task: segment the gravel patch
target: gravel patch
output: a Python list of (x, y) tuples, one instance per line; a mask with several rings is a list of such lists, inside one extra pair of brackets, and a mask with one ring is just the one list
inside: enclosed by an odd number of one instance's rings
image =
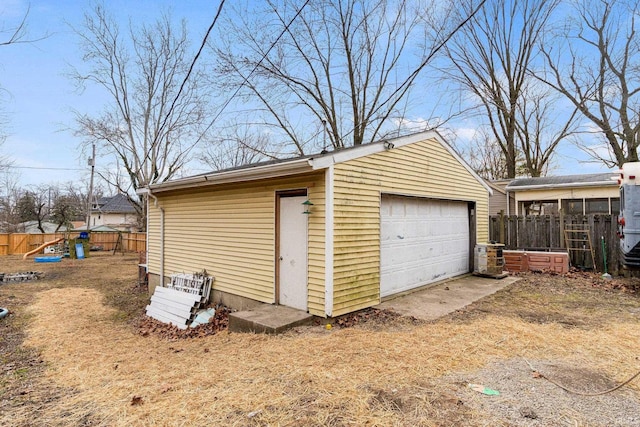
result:
[[(520, 358), (489, 364), (485, 369), (463, 376), (456, 376), (450, 379), (461, 386), (458, 395), (467, 406), (484, 413), (491, 414), (491, 419), (505, 421), (511, 426), (536, 427), (575, 426), (640, 426), (640, 393), (626, 386), (612, 392), (599, 396), (584, 396), (567, 392), (543, 378), (536, 377), (525, 360)], [(592, 370), (587, 366), (574, 366), (564, 363), (537, 360), (528, 362), (541, 373), (568, 388), (584, 393), (595, 393), (614, 388), (618, 383), (601, 373)], [(498, 396), (485, 395), (472, 390), (466, 386), (470, 383), (480, 384), (500, 392)], [(630, 368), (629, 377), (634, 374)]]

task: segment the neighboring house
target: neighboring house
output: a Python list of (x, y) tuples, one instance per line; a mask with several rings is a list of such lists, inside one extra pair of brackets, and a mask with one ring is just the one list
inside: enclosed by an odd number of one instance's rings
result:
[(117, 232), (122, 231), (106, 225), (100, 225), (93, 227), (89, 230), (92, 232), (114, 233)]
[(71, 221), (72, 229), (75, 230), (82, 228), (86, 230), (86, 225), (85, 221)]
[(93, 205), (90, 217), (90, 229), (94, 229), (95, 227), (104, 225), (122, 231), (136, 231), (138, 222), (138, 218), (137, 213), (134, 207), (124, 194), (119, 194), (109, 197), (102, 197)]
[(383, 298), (472, 271), (475, 242), (486, 242), (488, 238), (488, 198), (491, 190), (436, 132), (424, 132), (417, 134), (341, 150), (326, 154), (258, 164), (189, 177), (150, 186), (138, 192), (148, 196), (148, 265), (151, 289), (174, 273), (205, 270), (214, 277), (212, 299), (238, 309), (249, 308), (257, 302), (286, 305), (323, 317), (336, 316), (378, 304)]
[(565, 214), (618, 214), (620, 206), (618, 185), (615, 172), (606, 173), (514, 179), (505, 188), (508, 194), (514, 196), (516, 209), (509, 214), (534, 215), (558, 214), (561, 208)]
[[(21, 230), (20, 232), (31, 234), (41, 234), (42, 232), (38, 227), (38, 221), (33, 220), (21, 223), (18, 229)], [(46, 221), (42, 221), (41, 225), (44, 230), (44, 233), (48, 234), (67, 231), (68, 229), (64, 224), (58, 228), (58, 224), (52, 222)]]
[[(493, 191), (493, 193), (489, 199), (489, 216), (497, 215), (501, 212), (506, 215), (508, 213), (515, 213), (515, 201), (514, 194), (506, 192), (506, 187), (513, 179), (503, 179), (501, 180), (487, 181), (487, 183)], [(509, 200), (509, 206), (507, 206), (507, 200)]]

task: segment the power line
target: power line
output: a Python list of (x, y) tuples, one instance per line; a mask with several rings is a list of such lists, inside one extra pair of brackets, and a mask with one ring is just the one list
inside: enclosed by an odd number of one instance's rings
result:
[(302, 11), (310, 2), (310, 0), (306, 0), (304, 4), (300, 8), (294, 16), (287, 24), (280, 34), (278, 36), (272, 43), (267, 51), (263, 55), (250, 72), (243, 79), (242, 83), (239, 85), (231, 96), (224, 104), (205, 131), (206, 132), (212, 126), (229, 104), (237, 95), (242, 87), (247, 83), (250, 76), (259, 68), (262, 63), (266, 58), (271, 51), (285, 34), (289, 31), (289, 28), (302, 12)]
[[(289, 30), (289, 28), (298, 17), (311, 0), (306, 0), (295, 15), (287, 24), (283, 30), (279, 35), (272, 43), (269, 48), (253, 68), (243, 79), (243, 80), (228, 100), (224, 103), (222, 107), (204, 131), (208, 131), (230, 103), (237, 95), (242, 87), (247, 83), (250, 77), (259, 67), (279, 41)], [(420, 67), (412, 73), (407, 81), (414, 79), (417, 74), (419, 69), (423, 68), (447, 43), (456, 33), (470, 21), (485, 4), (487, 0), (482, 0), (478, 6), (473, 10), (471, 14), (454, 28), (430, 53), (426, 59), (422, 62)], [(346, 134), (341, 136), (341, 140), (356, 130), (352, 129)]]
[[(164, 129), (190, 77), (211, 33), (219, 18), (226, 0), (221, 0), (214, 18), (211, 24), (208, 28), (204, 36), (201, 44), (194, 58), (191, 63), (189, 68), (172, 102), (170, 107), (165, 115), (161, 125), (159, 129)], [(150, 158), (151, 153), (155, 146), (153, 142), (144, 156), (144, 162), (151, 159)], [(142, 168), (141, 164), (140, 168)]]
[(201, 44), (178, 90), (160, 128), (164, 128), (167, 122), (169, 117), (173, 111), (179, 98), (183, 91), (205, 46), (210, 35), (210, 34), (218, 20), (225, 2), (227, 0), (221, 0), (218, 9), (214, 18), (211, 24), (208, 28), (204, 36)]
[(23, 169), (45, 170), (50, 170), (71, 171), (84, 171), (87, 169), (81, 168), (67, 168), (47, 167), (43, 167), (25, 166), (7, 165), (6, 168)]

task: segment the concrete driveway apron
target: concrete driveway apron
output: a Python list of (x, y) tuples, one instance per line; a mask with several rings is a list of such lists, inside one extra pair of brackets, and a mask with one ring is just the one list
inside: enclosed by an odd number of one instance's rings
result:
[(469, 275), (448, 280), (418, 291), (384, 301), (375, 307), (381, 309), (389, 309), (406, 316), (411, 316), (424, 320), (434, 320), (464, 307), (484, 297), (492, 294), (519, 280), (517, 277), (509, 276), (502, 279), (495, 279)]

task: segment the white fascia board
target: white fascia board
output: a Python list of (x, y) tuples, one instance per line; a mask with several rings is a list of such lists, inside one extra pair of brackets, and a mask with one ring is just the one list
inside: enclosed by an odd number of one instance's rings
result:
[(576, 183), (552, 184), (543, 184), (522, 186), (506, 187), (507, 190), (512, 193), (517, 193), (522, 191), (546, 189), (567, 188), (597, 187), (601, 187), (618, 186), (617, 182), (611, 181), (600, 181), (598, 182)]
[[(374, 154), (389, 150), (413, 143), (433, 138), (438, 134), (432, 131), (427, 131), (405, 136), (393, 138), (388, 138), (375, 142), (363, 145), (356, 148), (351, 148), (340, 151), (315, 158), (308, 159), (312, 165), (314, 170), (320, 169), (324, 169), (330, 166)], [(386, 143), (392, 143), (394, 148), (385, 148)]]
[(357, 148), (352, 148), (342, 151), (338, 151), (334, 153), (321, 156), (321, 157), (308, 159), (312, 166), (313, 170), (324, 169), (337, 164), (369, 155), (385, 151), (384, 147), (382, 143), (372, 143), (370, 144), (364, 145)]
[(308, 159), (299, 159), (280, 163), (258, 166), (200, 175), (148, 186), (155, 193), (173, 190), (218, 185), (222, 184), (235, 183), (280, 177), (310, 172), (314, 170), (311, 166)]
[[(493, 195), (493, 190), (455, 151), (444, 139), (437, 131), (430, 130), (396, 138), (389, 138), (374, 143), (363, 145), (359, 147), (337, 152), (333, 154), (327, 155), (321, 157), (308, 159), (314, 170), (327, 168), (332, 165), (389, 150), (426, 140), (433, 139), (437, 140), (474, 178), (486, 189), (489, 195)], [(394, 147), (389, 149), (385, 148), (385, 143), (392, 143)]]
[(479, 176), (463, 158), (459, 156), (457, 152), (452, 148), (438, 132), (433, 131), (433, 137), (471, 174), (488, 192), (490, 196), (493, 195), (493, 190), (482, 177)]
[(506, 189), (503, 189), (493, 184), (489, 181), (485, 181), (490, 188), (495, 192), (496, 192), (507, 195), (505, 194), (507, 193)]
[(393, 144), (395, 148), (401, 147), (410, 144), (434, 138), (438, 139), (439, 135), (436, 131), (430, 130), (396, 138), (387, 140)]

